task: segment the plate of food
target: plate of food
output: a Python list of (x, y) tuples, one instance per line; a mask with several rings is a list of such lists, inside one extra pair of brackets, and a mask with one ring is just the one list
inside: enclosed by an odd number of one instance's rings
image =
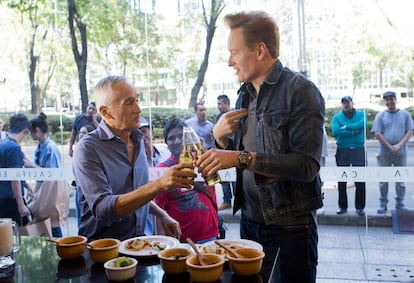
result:
[[(244, 248), (253, 248), (258, 250), (263, 251), (263, 246), (257, 242), (251, 240), (243, 239), (237, 239), (235, 240), (219, 240), (221, 243), (227, 246), (231, 249)], [(227, 254), (225, 250), (221, 247), (217, 245), (216, 245), (214, 241), (213, 241), (198, 245), (200, 252), (205, 253), (212, 253), (216, 254), (221, 255), (227, 259)]]
[(180, 243), (177, 239), (169, 236), (157, 235), (152, 236), (144, 236), (127, 239), (122, 242), (119, 248), (119, 252), (125, 255), (127, 255), (139, 257), (143, 257), (156, 256), (160, 251), (165, 249), (178, 247)]

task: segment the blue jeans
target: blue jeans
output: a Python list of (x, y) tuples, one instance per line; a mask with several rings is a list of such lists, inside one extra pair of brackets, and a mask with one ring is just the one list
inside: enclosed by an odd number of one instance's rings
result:
[[(360, 166), (366, 166), (366, 153), (364, 148), (338, 148), (335, 156), (336, 160), (337, 167), (344, 166), (352, 166), (356, 167)], [(356, 186), (355, 195), (355, 209), (364, 209), (366, 204), (366, 186), (365, 182), (355, 182), (355, 188)], [(347, 187), (347, 182), (338, 182), (338, 191), (339, 195), (338, 200), (338, 204), (339, 208), (346, 209), (348, 208)]]
[(235, 188), (235, 182), (231, 182), (231, 184), (230, 186), (230, 182), (225, 182), (221, 183), (223, 191), (223, 202), (227, 203), (231, 203), (232, 195), (232, 188)]
[(63, 237), (63, 236), (62, 232), (61, 227), (53, 227), (52, 230), (52, 235), (53, 237), (57, 237), (58, 238)]
[[(378, 166), (407, 166), (407, 156), (385, 155), (380, 155), (377, 162)], [(397, 204), (401, 204), (404, 199), (406, 187), (404, 182), (396, 182), (395, 184), (396, 198)], [(389, 186), (388, 182), (380, 182), (380, 204), (388, 204), (388, 190)]]
[(316, 279), (316, 268), (318, 255), (317, 250), (318, 237), (316, 224), (311, 213), (308, 216), (308, 225), (295, 225), (289, 226), (267, 225), (249, 220), (242, 216), (240, 227), (240, 235), (242, 239), (249, 239), (258, 242), (263, 246), (265, 254), (262, 267), (261, 274), (263, 282), (268, 282), (278, 249), (280, 246), (280, 252), (274, 273), (272, 282), (283, 283), (294, 283), (298, 282), (305, 283), (315, 283)]

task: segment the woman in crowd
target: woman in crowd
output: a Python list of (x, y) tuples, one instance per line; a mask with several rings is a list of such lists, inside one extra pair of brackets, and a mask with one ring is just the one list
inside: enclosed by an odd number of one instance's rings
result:
[[(166, 212), (180, 223), (182, 234), (180, 238), (180, 242), (185, 242), (186, 238), (190, 238), (197, 243), (202, 243), (214, 240), (218, 237), (218, 216), (216, 194), (214, 186), (208, 186), (203, 182), (196, 182), (193, 189), (189, 190), (180, 188), (176, 188), (158, 195), (155, 199), (156, 204), (165, 210)], [(163, 132), (165, 141), (172, 155), (166, 160), (158, 164), (157, 167), (169, 167), (173, 166), (179, 162), (179, 157), (182, 150), (182, 145), (183, 127), (187, 126), (184, 121), (174, 118), (167, 122)]]
[[(62, 237), (62, 232), (61, 227), (66, 221), (68, 215), (69, 201), (69, 190), (65, 180), (61, 181), (37, 181), (34, 191), (34, 196), (33, 201), (28, 205), (34, 218), (51, 217), (52, 233), (53, 237)], [(52, 141), (48, 135), (48, 130), (47, 117), (42, 111), (37, 118), (30, 120), (29, 124), (29, 128), (32, 139), (39, 142), (39, 143), (35, 151), (34, 163), (36, 164), (32, 167), (51, 168), (62, 168), (62, 160), (60, 152), (56, 144)], [(44, 203), (47, 196), (47, 204)]]

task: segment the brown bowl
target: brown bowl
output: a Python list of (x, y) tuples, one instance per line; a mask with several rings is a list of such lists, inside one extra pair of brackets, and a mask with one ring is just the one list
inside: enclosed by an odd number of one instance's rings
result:
[(202, 254), (213, 264), (204, 266), (200, 265), (197, 255), (191, 255), (186, 261), (187, 268), (193, 281), (202, 282), (213, 282), (219, 279), (223, 272), (223, 266), (225, 262), (224, 258), (221, 255), (205, 253), (206, 254)]
[(68, 237), (63, 237), (55, 240), (54, 245), (55, 243), (57, 253), (60, 258), (65, 259), (72, 259), (76, 258), (81, 257), (85, 249), (85, 245), (87, 241), (87, 238), (83, 236), (66, 236)]
[(187, 271), (186, 262), (187, 258), (192, 254), (188, 249), (184, 248), (171, 248), (162, 251), (158, 253), (158, 256), (160, 260), (161, 264), (162, 267), (165, 272), (171, 274), (177, 274), (184, 273)]
[(260, 272), (265, 254), (264, 252), (253, 248), (240, 248), (233, 250), (238, 254), (242, 256), (238, 258), (233, 257), (228, 254), (227, 256), (229, 263), (231, 269), (235, 274), (243, 276), (251, 276)]
[(117, 257), (119, 252), (119, 247), (121, 243), (122, 242), (117, 239), (109, 238), (105, 238), (103, 239), (99, 239), (91, 242), (86, 246), (89, 250), (90, 256), (93, 261), (97, 263), (104, 263), (109, 260)]

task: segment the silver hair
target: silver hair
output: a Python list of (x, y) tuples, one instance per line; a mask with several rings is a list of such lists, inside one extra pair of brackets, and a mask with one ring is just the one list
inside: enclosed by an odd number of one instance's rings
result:
[(113, 97), (113, 90), (112, 88), (114, 84), (122, 83), (126, 83), (130, 84), (128, 80), (125, 76), (114, 75), (110, 75), (100, 80), (96, 85), (93, 92), (94, 94), (94, 98), (96, 102), (96, 106), (99, 111), (100, 105), (108, 106), (111, 104)]

